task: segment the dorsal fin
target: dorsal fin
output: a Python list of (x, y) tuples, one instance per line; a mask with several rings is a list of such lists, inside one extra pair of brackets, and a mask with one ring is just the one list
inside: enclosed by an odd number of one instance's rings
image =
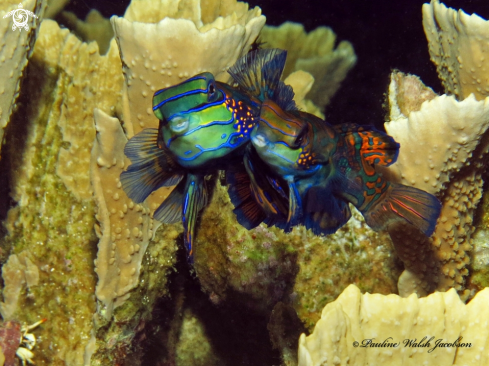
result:
[(273, 100), (282, 108), (286, 110), (297, 109), (293, 100), (294, 93), (291, 87), (283, 83), (280, 79), (284, 69), (287, 55), (287, 51), (278, 49), (260, 49), (248, 53), (236, 62), (228, 71), (239, 86), (247, 92), (258, 98), (262, 102), (267, 99)]

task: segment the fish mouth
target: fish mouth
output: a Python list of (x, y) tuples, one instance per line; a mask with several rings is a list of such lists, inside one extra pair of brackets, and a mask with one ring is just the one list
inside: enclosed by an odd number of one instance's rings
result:
[(169, 127), (172, 132), (176, 133), (180, 133), (184, 132), (188, 130), (189, 124), (189, 118), (186, 117), (176, 116), (169, 120)]
[(252, 137), (251, 138), (252, 142), (254, 146), (259, 147), (264, 147), (267, 145), (267, 141), (263, 135), (257, 135)]

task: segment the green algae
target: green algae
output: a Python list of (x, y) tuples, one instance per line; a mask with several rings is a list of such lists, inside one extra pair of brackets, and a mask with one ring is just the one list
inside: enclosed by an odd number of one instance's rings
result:
[(230, 298), (238, 298), (252, 308), (267, 313), (280, 301), (293, 306), (306, 328), (311, 329), (320, 316), (321, 309), (329, 302), (334, 300), (349, 284), (354, 283), (364, 291), (386, 294), (397, 292), (397, 279), (402, 269), (398, 262), (388, 234), (374, 232), (366, 225), (358, 212), (354, 212), (353, 217), (348, 224), (334, 235), (323, 237), (316, 236), (302, 227), (295, 228), (290, 234), (276, 228), (267, 228), (264, 224), (249, 231), (239, 225), (232, 211), (233, 207), (226, 193), (226, 188), (218, 185), (210, 203), (203, 214), (195, 245), (195, 268), (203, 288), (214, 302), (218, 303)]
[(59, 69), (45, 69), (42, 61), (35, 52), (27, 71), (29, 76), (23, 86), (23, 91), (29, 90), (29, 95), (22, 93), (19, 101), (21, 106), (13, 117), (6, 148), (13, 170), (19, 166), (32, 167), (28, 173), (16, 171), (11, 172), (13, 190), (22, 190), (23, 201), (10, 211), (6, 224), (9, 233), (2, 241), (1, 245), (6, 252), (14, 254), (26, 251), (29, 257), (40, 270), (40, 284), (31, 288), (29, 296), (21, 296), (14, 318), (31, 324), (43, 317), (48, 320), (34, 332), (39, 337), (35, 352), (35, 360), (38, 365), (51, 365), (78, 364), (84, 353), (84, 347), (90, 337), (92, 315), (95, 311), (94, 293), (96, 280), (93, 264), (97, 240), (94, 230), (95, 218), (95, 204), (89, 200), (79, 200), (69, 191), (56, 173), (58, 153), (63, 141), (61, 132), (57, 124), (64, 93), (56, 94), (54, 89), (65, 84), (69, 77)]

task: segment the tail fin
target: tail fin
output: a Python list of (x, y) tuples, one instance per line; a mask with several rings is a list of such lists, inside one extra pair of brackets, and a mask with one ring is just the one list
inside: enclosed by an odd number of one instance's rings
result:
[(385, 196), (374, 206), (370, 207), (367, 212), (363, 212), (366, 222), (372, 229), (377, 230), (386, 229), (390, 224), (404, 220), (420, 229), (426, 236), (431, 236), (435, 228), (441, 209), (441, 203), (436, 197), (426, 192), (416, 188), (398, 184), (392, 184), (388, 189)]

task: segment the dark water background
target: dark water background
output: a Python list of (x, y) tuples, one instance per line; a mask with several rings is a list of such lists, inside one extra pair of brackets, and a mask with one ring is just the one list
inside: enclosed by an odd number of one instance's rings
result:
[[(303, 24), (308, 32), (322, 25), (330, 26), (337, 35), (338, 41), (347, 40), (352, 43), (358, 58), (357, 64), (350, 72), (339, 91), (335, 96), (326, 112), (326, 118), (331, 124), (353, 122), (363, 124), (372, 124), (381, 129), (387, 113), (382, 106), (389, 81), (390, 72), (394, 69), (418, 75), (425, 84), (431, 87), (438, 93), (443, 93), (443, 89), (437, 77), (435, 68), (429, 58), (427, 44), (422, 25), (421, 5), (428, 1), (418, 0), (276, 0), (249, 0), (250, 6), (260, 6), (267, 18), (267, 25), (279, 25), (286, 21), (295, 21)], [(96, 8), (106, 17), (123, 14), (129, 2), (128, 0), (73, 0), (66, 10), (74, 11), (80, 18), (84, 18), (90, 9)], [(462, 9), (469, 14), (476, 13), (485, 19), (489, 19), (489, 0), (445, 0), (444, 4), (455, 9)]]

